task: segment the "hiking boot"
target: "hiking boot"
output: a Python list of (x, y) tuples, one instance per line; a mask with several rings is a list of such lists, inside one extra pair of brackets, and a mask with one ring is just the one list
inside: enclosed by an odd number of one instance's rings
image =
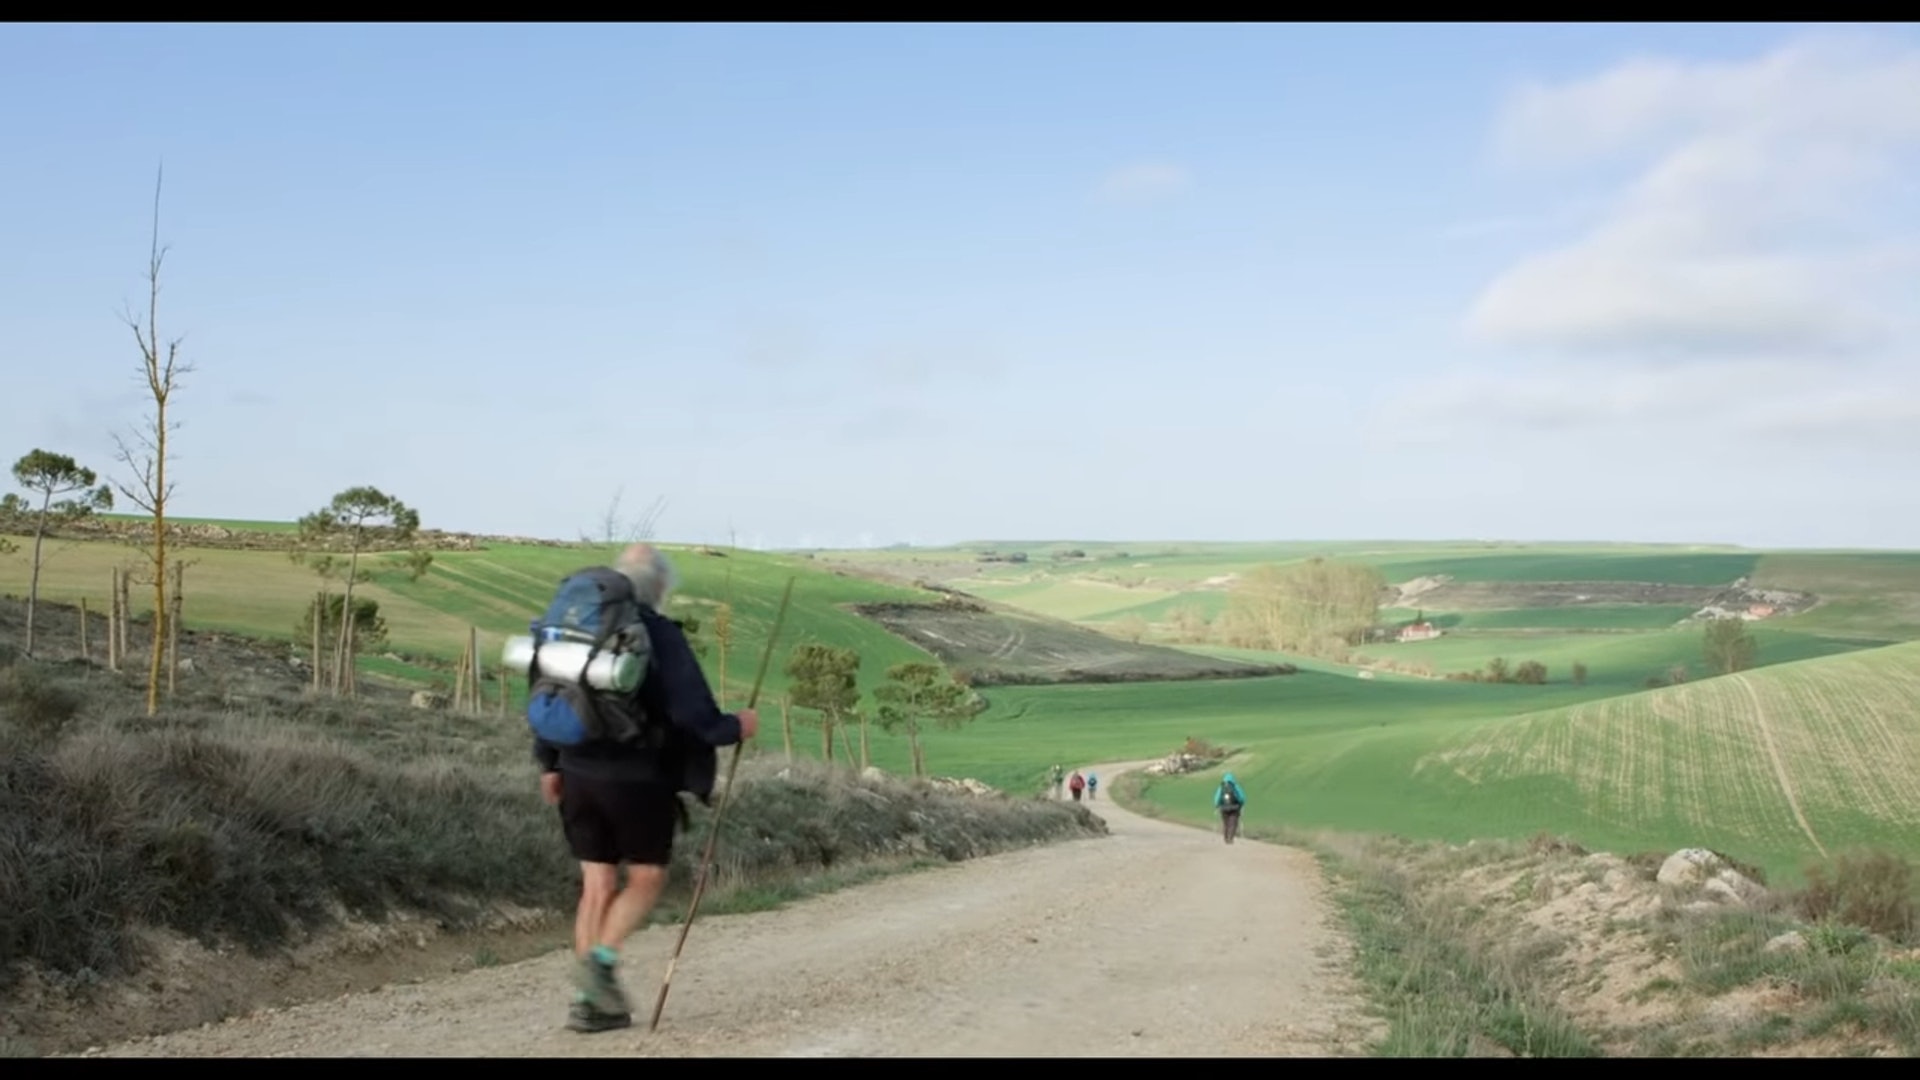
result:
[(595, 1008), (589, 1001), (582, 999), (574, 1002), (570, 1008), (566, 1027), (573, 1031), (587, 1033), (623, 1028), (631, 1025), (631, 1016), (628, 1012), (609, 1013)]
[(576, 1000), (589, 1006), (595, 1013), (605, 1016), (630, 1016), (631, 1008), (612, 967), (588, 957), (579, 959), (576, 971)]

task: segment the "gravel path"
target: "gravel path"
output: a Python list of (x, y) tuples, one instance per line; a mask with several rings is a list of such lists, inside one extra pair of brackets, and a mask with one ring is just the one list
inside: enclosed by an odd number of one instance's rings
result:
[[(651, 927), (628, 941), (623, 977), (637, 1014), (632, 1028), (582, 1036), (564, 1029), (570, 957), (567, 953), (270, 1012), (90, 1052), (88, 1056), (822, 1056), (1322, 1055), (1354, 1053), (1358, 1029), (1355, 991), (1336, 968), (1342, 942), (1315, 863), (1306, 853), (1256, 842), (1224, 844), (1219, 834), (1142, 818), (1101, 799), (1091, 805), (1109, 824), (1113, 835), (995, 856), (871, 883), (771, 912), (697, 918), (681, 958), (657, 1033), (645, 1030), (679, 928)], [(1144, 762), (1094, 767), (1109, 780)]]

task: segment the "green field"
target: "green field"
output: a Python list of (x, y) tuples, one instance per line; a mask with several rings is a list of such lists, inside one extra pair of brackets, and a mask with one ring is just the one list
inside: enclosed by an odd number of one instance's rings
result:
[[(1624, 633), (1483, 633), (1443, 636), (1434, 640), (1362, 646), (1358, 656), (1411, 664), (1429, 663), (1436, 674), (1483, 669), (1490, 660), (1503, 657), (1510, 669), (1523, 661), (1534, 660), (1547, 666), (1549, 679), (1567, 679), (1575, 662), (1586, 664), (1592, 682), (1624, 687), (1639, 686), (1648, 676), (1662, 673), (1677, 665), (1686, 665), (1692, 678), (1706, 674), (1699, 629)], [(1802, 659), (1869, 647), (1859, 642), (1820, 636), (1761, 624), (1749, 627), (1767, 664)]]
[[(669, 613), (710, 621), (714, 604), (733, 596), (736, 640), (729, 651), (727, 682), (738, 700), (748, 692), (788, 575), (796, 578), (793, 602), (781, 639), (787, 644), (818, 639), (855, 647), (866, 657), (862, 685), (877, 684), (886, 665), (930, 656), (869, 621), (840, 608), (844, 604), (936, 599), (936, 595), (835, 575), (789, 557), (740, 552), (720, 556), (699, 554), (699, 549), (665, 545), (683, 581)], [(485, 551), (436, 553), (431, 571), (419, 582), (410, 581), (392, 556), (372, 556), (362, 564), (375, 567), (374, 580), (355, 591), (378, 601), (388, 626), (391, 650), (449, 665), (458, 660), (470, 627), (477, 629), (484, 664), (495, 669), (507, 635), (523, 633), (566, 572), (611, 558), (612, 549), (504, 546)], [(175, 549), (187, 564), (185, 618), (190, 627), (293, 642), (294, 628), (321, 585), (316, 577), (277, 552), (188, 548)], [(69, 604), (86, 598), (92, 611), (105, 611), (113, 567), (131, 565), (140, 555), (125, 547), (104, 542), (51, 542), (41, 581), (42, 597)], [(0, 590), (16, 595), (26, 594), (28, 562), (16, 556), (0, 560)], [(408, 665), (370, 656), (361, 658), (362, 671), (400, 677), (420, 674)], [(776, 663), (767, 678), (767, 694), (778, 695), (787, 682)], [(151, 611), (151, 594), (133, 590), (135, 614)]]
[[(1912, 705), (1920, 696), (1920, 642), (1810, 660), (1680, 686), (1530, 711), (1502, 718), (1469, 718), (1423, 703), (1421, 719), (1366, 728), (1369, 712), (1356, 703), (1328, 705), (1354, 721), (1344, 729), (1322, 722), (1290, 724), (1284, 737), (1241, 740), (1254, 748), (1233, 768), (1249, 793), (1248, 822), (1399, 832), (1452, 840), (1550, 831), (1573, 836), (1590, 847), (1629, 851), (1699, 845), (1733, 853), (1762, 866), (1777, 880), (1795, 880), (1802, 861), (1862, 843), (1920, 855), (1920, 724)], [(1188, 819), (1204, 820), (1214, 780), (1212, 776), (1161, 780), (1149, 786), (1149, 797)], [(1252, 727), (1247, 717), (1219, 725), (1223, 736)]]
[[(1246, 751), (1233, 767), (1264, 810), (1249, 822), (1392, 832), (1428, 838), (1523, 837), (1543, 830), (1574, 834), (1588, 844), (1629, 850), (1715, 843), (1792, 880), (1804, 859), (1821, 853), (1803, 833), (1779, 828), (1782, 800), (1763, 812), (1749, 778), (1741, 796), (1698, 786), (1703, 757), (1745, 776), (1761, 758), (1735, 737), (1658, 744), (1649, 734), (1636, 743), (1695, 762), (1665, 778), (1664, 803), (1629, 806), (1639, 792), (1607, 789), (1597, 778), (1640, 775), (1614, 742), (1568, 745), (1559, 770), (1522, 771), (1473, 784), (1433, 764), (1453, 740), (1522, 738), (1504, 733), (1613, 717), (1619, 731), (1639, 723), (1676, 740), (1696, 713), (1707, 726), (1757, 686), (1777, 738), (1801, 746), (1782, 727), (1861, 707), (1838, 696), (1836, 671), (1866, 687), (1881, 679), (1896, 704), (1914, 655), (1881, 647), (1920, 638), (1920, 555), (1905, 553), (1781, 553), (1623, 545), (1135, 545), (1055, 544), (1087, 552), (1085, 559), (1051, 560), (1048, 546), (1000, 543), (980, 546), (1029, 553), (1028, 563), (968, 565), (964, 550), (910, 552), (921, 575), (1010, 605), (1099, 626), (1131, 614), (1162, 621), (1181, 608), (1216, 617), (1229, 603), (1225, 578), (1261, 564), (1322, 554), (1366, 560), (1394, 584), (1434, 574), (1472, 585), (1480, 597), (1509, 584), (1518, 597), (1549, 581), (1714, 589), (1748, 578), (1753, 587), (1814, 593), (1813, 610), (1752, 623), (1760, 668), (1736, 678), (1711, 678), (1697, 625), (1675, 628), (1696, 609), (1683, 603), (1612, 603), (1602, 588), (1592, 603), (1384, 610), (1388, 625), (1424, 616), (1447, 632), (1435, 641), (1362, 645), (1351, 660), (1429, 666), (1436, 675), (1482, 669), (1492, 658), (1545, 663), (1551, 683), (1542, 687), (1446, 682), (1379, 671), (1362, 680), (1350, 664), (1291, 657), (1301, 675), (1239, 684), (1024, 688), (993, 693), (994, 709), (967, 735), (941, 735), (933, 744), (938, 755), (965, 755), (975, 772), (1001, 783), (1036, 782), (1046, 764), (1160, 755), (1192, 735)], [(1832, 783), (1850, 767), (1872, 774), (1873, 790), (1904, 790), (1912, 754), (1875, 755), (1861, 732), (1833, 727), (1808, 766)], [(1870, 810), (1826, 803), (1835, 843), (1874, 842), (1920, 855), (1920, 837), (1884, 795)], [(1205, 823), (1214, 772), (1204, 778), (1157, 781), (1147, 796), (1182, 817)], [(832, 552), (821, 559), (885, 571), (899, 552)], [(1182, 644), (1205, 655), (1251, 660), (1274, 655), (1257, 650)], [(1680, 666), (1691, 682), (1651, 691), (1645, 683)], [(1575, 661), (1588, 669), (1584, 687), (1568, 681)], [(1914, 724), (1895, 707), (1884, 725)]]
[[(1786, 775), (1814, 832), (1827, 847), (1869, 841), (1920, 853), (1920, 837), (1900, 799), (1916, 766), (1912, 702), (1920, 653), (1920, 624), (1920, 555), (1867, 553), (1767, 553), (1624, 546), (1368, 544), (1340, 545), (1058, 544), (1088, 557), (1049, 561), (1047, 545), (983, 545), (1031, 553), (1028, 564), (977, 564), (971, 551), (712, 554), (667, 544), (684, 579), (671, 612), (709, 620), (715, 603), (732, 598), (738, 631), (726, 668), (730, 705), (743, 701), (785, 580), (798, 581), (780, 653), (809, 638), (854, 647), (865, 657), (860, 684), (870, 693), (888, 664), (931, 655), (854, 610), (855, 605), (936, 603), (943, 595), (904, 584), (918, 577), (970, 591), (1032, 617), (989, 611), (970, 624), (950, 610), (925, 624), (972, 657), (1016, 672), (1166, 666), (1171, 655), (1297, 665), (1299, 673), (1277, 677), (988, 687), (988, 709), (964, 729), (925, 733), (929, 767), (1015, 790), (1038, 790), (1050, 765), (1162, 756), (1192, 736), (1242, 750), (1233, 766), (1252, 796), (1248, 823), (1338, 828), (1457, 840), (1561, 832), (1591, 845), (1637, 850), (1707, 843), (1789, 878), (1816, 848), (1790, 813), (1773, 761), (1792, 759)], [(1547, 686), (1487, 685), (1377, 671), (1362, 679), (1352, 664), (1187, 642), (1149, 649), (1090, 631), (1120, 612), (1148, 613), (1191, 604), (1217, 613), (1227, 596), (1217, 580), (1271, 559), (1340, 551), (1375, 562), (1393, 582), (1432, 572), (1481, 583), (1634, 582), (1713, 587), (1750, 574), (1756, 585), (1817, 593), (1812, 611), (1754, 623), (1759, 667), (1737, 677), (1708, 678), (1698, 629), (1673, 629), (1690, 607), (1603, 602), (1458, 611), (1412, 608), (1387, 612), (1396, 621), (1420, 611), (1450, 632), (1435, 641), (1362, 646), (1360, 659), (1430, 665), (1437, 674), (1478, 669), (1493, 657), (1546, 664)], [(563, 573), (607, 556), (609, 549), (511, 545), (438, 555), (426, 578), (414, 583), (384, 556), (366, 594), (379, 599), (392, 631), (391, 649), (441, 670), (378, 655), (361, 660), (367, 672), (444, 682), (469, 628), (477, 626), (490, 667), (505, 635), (520, 632)], [(287, 641), (318, 579), (275, 552), (185, 548), (189, 625)], [(109, 568), (137, 557), (125, 546), (60, 541), (50, 546), (42, 594), (104, 610)], [(1213, 774), (1155, 782), (1147, 795), (1178, 815), (1205, 822)], [(763, 754), (781, 746), (777, 699), (785, 681), (775, 663), (763, 702)], [(905, 771), (906, 743), (875, 729), (868, 734), (875, 765)], [(0, 560), (0, 591), (23, 594), (28, 564), (18, 555)], [(818, 729), (795, 712), (796, 751), (820, 756)], [(1645, 680), (1686, 665), (1687, 684), (1649, 691)], [(1145, 574), (1133, 589), (1096, 575)], [(1584, 686), (1569, 681), (1576, 660), (1588, 669)], [(719, 659), (709, 644), (703, 660), (715, 675)]]
[[(1445, 629), (1662, 630), (1692, 611), (1675, 602), (1623, 603), (1608, 599), (1606, 591), (1644, 585), (1711, 591), (1746, 577), (1754, 587), (1812, 592), (1820, 599), (1815, 609), (1775, 620), (1795, 630), (1873, 643), (1920, 638), (1920, 552), (1763, 552), (1704, 546), (1564, 544), (1372, 543), (1210, 544), (981, 543), (936, 549), (819, 552), (819, 558), (851, 568), (921, 577), (1046, 616), (1102, 624), (1130, 614), (1161, 622), (1183, 608), (1213, 618), (1226, 610), (1231, 579), (1263, 564), (1281, 564), (1316, 556), (1350, 559), (1372, 565), (1392, 585), (1444, 574), (1483, 598), (1513, 585), (1516, 602), (1455, 610), (1437, 602), (1392, 610), (1391, 615), (1410, 619), (1417, 609)], [(1598, 586), (1592, 603), (1550, 608), (1524, 601), (1525, 585), (1576, 581)], [(978, 563), (976, 551), (1027, 552), (1027, 563)], [(1057, 559), (1056, 552), (1083, 551), (1085, 558)]]

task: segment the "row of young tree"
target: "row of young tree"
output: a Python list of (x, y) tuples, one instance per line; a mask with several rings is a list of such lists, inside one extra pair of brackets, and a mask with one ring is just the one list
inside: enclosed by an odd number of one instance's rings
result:
[[(301, 519), (289, 556), (313, 569), (324, 584), (316, 603), (308, 607), (295, 630), (303, 640), (316, 634), (331, 645), (326, 655), (328, 673), (316, 675), (316, 684), (340, 692), (351, 692), (351, 655), (385, 641), (385, 626), (376, 601), (354, 598), (354, 586), (372, 579), (360, 560), (370, 546), (409, 545), (418, 534), (419, 515), (402, 501), (364, 485), (337, 494), (329, 504)], [(114, 485), (100, 484), (97, 472), (67, 455), (37, 447), (14, 462), (10, 473), (29, 498), (13, 492), (0, 497), (0, 528), (20, 528), (31, 535), (24, 655), (34, 657), (38, 643), (37, 615), (42, 571), (47, 561), (46, 540), (65, 527), (114, 506)], [(410, 578), (417, 580), (432, 565), (432, 552), (407, 546), (399, 557)], [(156, 652), (170, 630), (166, 620), (178, 617), (178, 604), (167, 604), (163, 593), (155, 593), (159, 602), (153, 625)], [(149, 711), (158, 703), (158, 664), (150, 668)], [(117, 569), (131, 581), (151, 581), (151, 567), (135, 575), (135, 567)], [(165, 553), (164, 527), (146, 551)], [(16, 545), (0, 537), (0, 555), (17, 554)], [(173, 572), (177, 586), (185, 566), (176, 558)], [(331, 594), (328, 586), (337, 581), (344, 587), (340, 594)], [(342, 611), (352, 609), (354, 620), (343, 620)], [(313, 625), (316, 612), (321, 614), (321, 626)], [(345, 553), (333, 551), (344, 543)]]
[[(985, 708), (985, 703), (966, 681), (933, 662), (906, 661), (889, 667), (884, 682), (873, 690), (871, 703), (864, 704), (857, 679), (863, 659), (856, 649), (813, 642), (799, 644), (790, 652), (785, 667), (790, 689), (783, 701), (783, 729), (788, 756), (792, 755), (792, 724), (785, 711), (788, 705), (815, 713), (821, 735), (823, 758), (830, 763), (835, 760), (835, 737), (838, 733), (847, 761), (863, 769), (870, 764), (869, 722), (877, 722), (884, 732), (903, 731), (908, 739), (913, 776), (927, 776), (922, 732), (927, 725), (953, 730), (963, 725)], [(847, 731), (855, 725), (860, 733), (857, 758)]]
[[(158, 314), (161, 272), (167, 250), (159, 241), (159, 214), (163, 172), (156, 176), (149, 255), (145, 273), (146, 311), (138, 316), (129, 308), (122, 318), (134, 335), (140, 355), (140, 375), (152, 403), (152, 412), (127, 436), (115, 434), (116, 460), (126, 472), (109, 483), (72, 456), (36, 447), (13, 464), (13, 479), (30, 497), (12, 493), (0, 498), (0, 528), (31, 521), (32, 549), (24, 652), (32, 657), (36, 646), (36, 618), (45, 539), (61, 526), (114, 507), (116, 491), (152, 521), (136, 544), (141, 564), (115, 573), (116, 613), (123, 579), (154, 588), (146, 707), (149, 716), (157, 711), (162, 690), (162, 661), (177, 618), (183, 563), (174, 562), (175, 602), (168, 602), (170, 507), (177, 483), (170, 474), (170, 438), (180, 425), (171, 415), (175, 395), (194, 366), (180, 357), (181, 337), (161, 339)], [(360, 560), (370, 545), (405, 547), (400, 559), (410, 577), (417, 580), (433, 562), (431, 552), (409, 545), (418, 532), (419, 515), (401, 501), (370, 486), (347, 489), (301, 521), (290, 554), (319, 574), (323, 587), (295, 630), (315, 640), (315, 687), (352, 693), (352, 658), (360, 649), (384, 641), (385, 629), (375, 601), (354, 598), (354, 587), (370, 579)], [(16, 546), (0, 536), (0, 555), (17, 554)], [(329, 595), (335, 581), (343, 586), (339, 595)]]

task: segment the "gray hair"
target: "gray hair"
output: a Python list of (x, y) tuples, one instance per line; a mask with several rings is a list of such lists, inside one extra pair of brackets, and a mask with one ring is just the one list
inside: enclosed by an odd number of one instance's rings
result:
[(668, 592), (678, 584), (677, 573), (665, 555), (651, 545), (642, 543), (628, 546), (619, 557), (615, 567), (632, 582), (638, 601), (658, 611)]

